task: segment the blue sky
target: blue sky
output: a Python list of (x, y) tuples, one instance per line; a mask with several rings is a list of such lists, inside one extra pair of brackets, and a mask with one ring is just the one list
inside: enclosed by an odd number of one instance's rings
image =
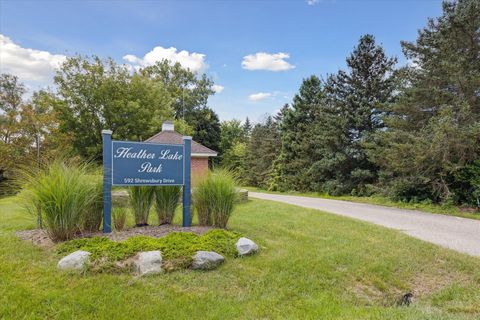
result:
[(223, 120), (234, 118), (243, 119), (248, 116), (255, 121), (261, 120), (264, 114), (273, 112), (291, 100), (304, 78), (314, 74), (322, 77), (345, 67), (345, 60), (362, 34), (371, 33), (385, 48), (388, 55), (398, 56), (400, 64), (405, 63), (401, 50), (400, 40), (416, 40), (418, 29), (426, 26), (427, 18), (441, 15), (441, 0), (346, 1), (338, 0), (300, 0), (256, 1), (29, 1), (0, 1), (0, 31), (1, 37), (0, 58), (0, 70), (15, 73), (32, 88), (47, 85), (55, 67), (62, 58), (76, 53), (114, 57), (117, 62), (136, 65), (147, 64), (156, 58), (168, 55), (209, 75), (223, 90), (209, 100), (209, 104)]

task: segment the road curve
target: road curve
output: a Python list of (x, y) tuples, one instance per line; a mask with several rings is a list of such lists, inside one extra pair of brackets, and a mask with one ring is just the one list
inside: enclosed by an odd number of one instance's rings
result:
[(262, 193), (254, 192), (249, 192), (249, 196), (255, 198), (280, 202), (319, 210), (366, 221), (387, 227), (399, 230), (409, 235), (444, 247), (475, 256), (480, 256), (480, 220), (476, 220), (445, 215), (428, 213), (412, 210), (408, 210), (368, 204), (308, 197)]

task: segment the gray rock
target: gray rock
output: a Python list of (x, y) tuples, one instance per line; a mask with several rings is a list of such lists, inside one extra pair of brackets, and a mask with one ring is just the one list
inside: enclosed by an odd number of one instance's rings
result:
[(67, 270), (78, 271), (80, 272), (86, 269), (91, 253), (86, 251), (78, 250), (62, 258), (58, 263), (57, 267), (61, 270)]
[(138, 275), (143, 276), (153, 274), (157, 274), (162, 272), (161, 266), (162, 264), (162, 257), (160, 251), (149, 251), (145, 252), (139, 252), (136, 256), (133, 262), (134, 270)]
[(218, 266), (224, 262), (224, 257), (221, 255), (215, 252), (207, 251), (197, 251), (193, 258), (192, 267), (192, 269), (194, 269), (209, 270), (217, 268)]
[(238, 253), (241, 256), (252, 254), (258, 251), (258, 246), (251, 240), (247, 238), (243, 237), (237, 241), (236, 245)]

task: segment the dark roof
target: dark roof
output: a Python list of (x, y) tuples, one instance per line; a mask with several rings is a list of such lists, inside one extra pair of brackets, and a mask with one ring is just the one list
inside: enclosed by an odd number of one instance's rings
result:
[[(183, 135), (175, 131), (167, 130), (169, 131), (165, 130), (160, 132), (146, 140), (146, 142), (156, 143), (175, 144), (183, 144)], [(217, 152), (210, 149), (197, 142), (192, 140), (191, 151), (193, 156), (197, 155), (212, 156), (217, 156)]]

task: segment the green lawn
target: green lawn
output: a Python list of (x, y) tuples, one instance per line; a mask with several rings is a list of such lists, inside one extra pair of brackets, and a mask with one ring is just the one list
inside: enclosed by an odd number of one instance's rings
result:
[[(253, 319), (478, 319), (480, 315), (480, 259), (453, 252), (409, 237), (401, 233), (343, 217), (274, 202), (255, 200), (239, 205), (231, 220), (230, 227), (255, 240), (261, 246), (261, 253), (247, 258), (229, 259), (219, 270), (208, 272), (182, 271), (136, 280), (129, 275), (101, 274), (73, 275), (56, 272), (56, 264), (59, 258), (52, 250), (43, 250), (16, 238), (14, 231), (34, 227), (34, 220), (20, 210), (16, 198), (0, 199), (0, 319)], [(411, 290), (418, 297), (412, 307), (397, 307), (394, 303), (397, 296)]]
[(480, 212), (471, 212), (473, 208), (468, 208), (469, 211), (462, 210), (461, 208), (451, 205), (442, 205), (427, 203), (403, 202), (391, 200), (385, 197), (379, 196), (362, 197), (354, 196), (331, 196), (327, 194), (323, 194), (312, 192), (283, 192), (269, 191), (254, 187), (242, 187), (250, 191), (274, 194), (280, 194), (291, 195), (320, 198), (365, 203), (380, 205), (405, 209), (409, 209), (422, 211), (432, 213), (451, 215), (468, 218), (476, 219), (480, 220)]

